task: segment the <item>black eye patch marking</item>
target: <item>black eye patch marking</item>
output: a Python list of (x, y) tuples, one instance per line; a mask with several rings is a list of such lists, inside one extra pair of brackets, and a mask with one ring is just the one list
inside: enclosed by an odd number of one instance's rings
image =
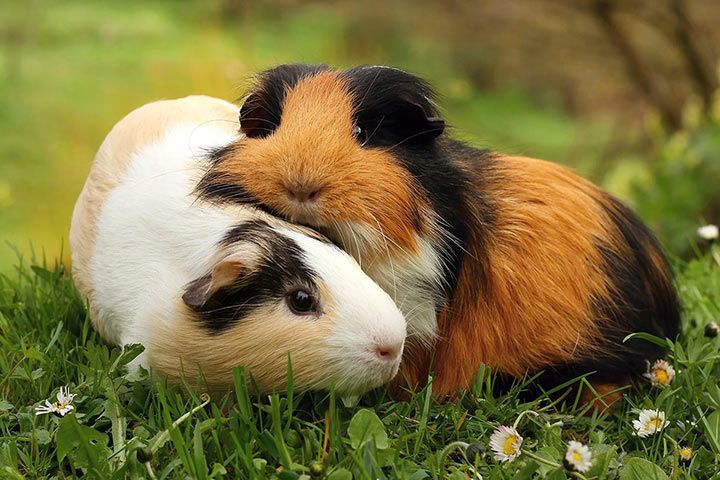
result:
[(287, 92), (299, 83), (303, 79), (329, 69), (324, 65), (287, 64), (279, 66), (259, 74), (255, 82), (255, 86), (246, 97), (240, 110), (240, 121), (241, 131), (250, 138), (264, 138), (272, 134), (279, 125), (281, 121), (283, 105)]
[(226, 247), (239, 242), (250, 242), (259, 247), (261, 257), (246, 274), (241, 275), (231, 286), (220, 289), (198, 312), (203, 327), (214, 333), (222, 333), (259, 308), (282, 302), (290, 291), (300, 288), (316, 296), (319, 275), (305, 262), (303, 251), (295, 241), (273, 230), (269, 224), (261, 219), (242, 223), (229, 230), (221, 242)]

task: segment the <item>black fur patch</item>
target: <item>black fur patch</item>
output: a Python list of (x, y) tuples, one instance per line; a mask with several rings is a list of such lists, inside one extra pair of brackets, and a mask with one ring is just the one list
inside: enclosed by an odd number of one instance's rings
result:
[(221, 289), (198, 311), (200, 320), (205, 328), (215, 333), (220, 333), (228, 329), (258, 308), (278, 302), (282, 302), (286, 294), (297, 288), (302, 288), (313, 294), (317, 294), (318, 275), (303, 259), (303, 250), (292, 239), (276, 232), (265, 221), (257, 220), (240, 224), (228, 231), (221, 243), (225, 247), (241, 242), (250, 242), (259, 247), (262, 253), (262, 259), (248, 272), (240, 276), (231, 286)]
[[(282, 216), (272, 208), (258, 201), (256, 197), (248, 192), (241, 184), (232, 181), (226, 174), (213, 170), (211, 166), (203, 176), (195, 189), (196, 194), (203, 199), (212, 202), (219, 204), (226, 203), (235, 203), (250, 206), (276, 217), (281, 218)], [(223, 160), (218, 157), (214, 157), (215, 152), (211, 152), (209, 159), (216, 162)]]
[(287, 91), (291, 89), (302, 79), (328, 69), (325, 65), (287, 64), (265, 71), (258, 75), (255, 86), (245, 100), (240, 110), (240, 119), (241, 131), (251, 138), (262, 138), (271, 134), (279, 125), (281, 121), (283, 105)]
[(425, 144), (443, 133), (445, 125), (434, 106), (434, 102), (437, 96), (428, 83), (420, 78), (398, 69), (380, 66), (360, 66), (341, 73), (349, 80), (354, 105), (355, 123), (360, 129), (360, 143), (372, 146), (387, 147), (400, 143), (417, 144)]

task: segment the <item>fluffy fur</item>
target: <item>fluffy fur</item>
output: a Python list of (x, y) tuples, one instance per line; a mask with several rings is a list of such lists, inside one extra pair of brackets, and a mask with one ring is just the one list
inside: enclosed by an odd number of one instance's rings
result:
[[(389, 381), (397, 372), (405, 336), (405, 321), (389, 296), (365, 275), (351, 257), (313, 231), (282, 221), (252, 207), (232, 205), (219, 206), (197, 199), (193, 192), (206, 167), (206, 152), (238, 140), (238, 133), (226, 124), (237, 108), (213, 99), (200, 97), (152, 103), (130, 114), (115, 127), (101, 148), (78, 204), (71, 229), (75, 280), (91, 306), (91, 317), (105, 339), (117, 344), (142, 343), (147, 349), (136, 362), (177, 383), (183, 375), (216, 390), (232, 383), (232, 367), (245, 365), (262, 391), (285, 388), (288, 355), (291, 359), (296, 387), (327, 388), (334, 384), (339, 393), (354, 395)], [(301, 314), (291, 309), (289, 295), (300, 288), (317, 300), (312, 310)]]
[(262, 73), (244, 101), (239, 120), (246, 137), (212, 153), (213, 164), (198, 187), (200, 195), (217, 202), (252, 204), (323, 231), (356, 257), (365, 271), (393, 296), (408, 320), (408, 344), (397, 385), (415, 387), (423, 384), (431, 367), (434, 371), (434, 392), (444, 396), (465, 387), (482, 362), (510, 377), (545, 370), (542, 379), (551, 384), (575, 375), (594, 372), (594, 382), (624, 384), (644, 370), (646, 361), (664, 355), (661, 348), (644, 341), (621, 342), (626, 334), (641, 331), (672, 339), (678, 331), (678, 306), (667, 264), (654, 237), (635, 215), (609, 195), (561, 166), (535, 159), (514, 157), (471, 148), (448, 137), (437, 111), (434, 93), (424, 81), (397, 69), (368, 66), (339, 72), (322, 66), (287, 65)]

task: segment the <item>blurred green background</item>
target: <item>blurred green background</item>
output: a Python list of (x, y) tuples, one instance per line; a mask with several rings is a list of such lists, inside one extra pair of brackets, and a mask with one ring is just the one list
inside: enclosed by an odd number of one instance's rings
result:
[(65, 253), (71, 212), (95, 152), (112, 125), (133, 108), (153, 100), (203, 93), (231, 100), (241, 97), (253, 73), (283, 62), (314, 62), (343, 67), (359, 64), (391, 64), (428, 78), (441, 93), (443, 110), (456, 135), (478, 145), (506, 152), (540, 157), (567, 164), (628, 202), (656, 231), (667, 248), (678, 257), (693, 254), (695, 228), (705, 223), (720, 223), (720, 101), (717, 94), (720, 47), (720, 2), (711, 0), (591, 0), (385, 1), (375, 0), (330, 2), (201, 0), (149, 2), (10, 0), (0, 4), (0, 271), (8, 271), (17, 260), (16, 248), (25, 255), (33, 251), (51, 260)]

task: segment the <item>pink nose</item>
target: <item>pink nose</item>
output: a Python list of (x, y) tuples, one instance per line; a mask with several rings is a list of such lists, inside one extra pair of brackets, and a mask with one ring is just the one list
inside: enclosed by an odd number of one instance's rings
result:
[(402, 350), (402, 343), (392, 343), (389, 342), (385, 343), (379, 343), (375, 345), (375, 352), (378, 358), (383, 360), (392, 361), (397, 359), (400, 354)]
[(302, 203), (311, 203), (315, 201), (319, 195), (321, 189), (316, 187), (310, 186), (302, 186), (296, 185), (294, 186), (286, 186), (285, 189), (286, 196), (292, 201)]

